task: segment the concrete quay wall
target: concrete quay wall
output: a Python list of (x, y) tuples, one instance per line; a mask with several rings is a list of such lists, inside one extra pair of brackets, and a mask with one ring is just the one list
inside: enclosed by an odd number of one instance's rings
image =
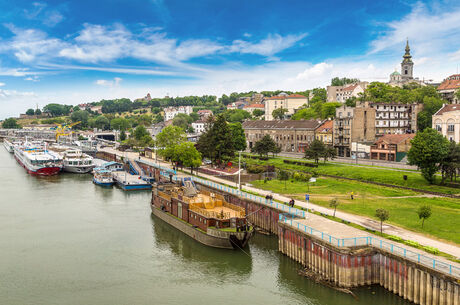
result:
[(378, 284), (403, 298), (420, 305), (460, 305), (460, 280), (454, 277), (426, 267), (385, 251), (368, 246), (356, 247), (337, 247), (283, 223), (279, 223), (279, 251), (296, 261), (328, 282), (340, 287), (351, 288), (366, 285)]

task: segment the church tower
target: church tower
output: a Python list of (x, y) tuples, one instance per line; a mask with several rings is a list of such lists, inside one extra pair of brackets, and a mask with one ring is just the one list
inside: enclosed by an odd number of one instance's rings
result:
[(401, 76), (403, 80), (413, 79), (413, 66), (414, 64), (411, 58), (410, 49), (408, 39), (406, 42), (405, 53), (403, 57), (403, 60), (401, 64)]

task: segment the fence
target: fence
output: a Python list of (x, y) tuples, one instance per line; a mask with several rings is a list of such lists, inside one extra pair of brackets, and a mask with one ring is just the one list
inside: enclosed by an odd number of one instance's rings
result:
[(435, 259), (394, 244), (387, 241), (372, 236), (349, 238), (337, 238), (321, 231), (315, 229), (304, 224), (297, 222), (293, 218), (289, 218), (281, 214), (279, 221), (287, 224), (298, 229), (299, 230), (316, 237), (333, 245), (339, 247), (371, 246), (385, 250), (391, 253), (408, 259), (439, 271), (460, 277), (460, 268), (444, 262), (439, 261)]

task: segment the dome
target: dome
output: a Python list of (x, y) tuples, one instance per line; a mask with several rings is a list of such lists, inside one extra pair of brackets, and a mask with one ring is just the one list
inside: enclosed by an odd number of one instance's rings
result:
[(394, 75), (399, 75), (401, 74), (397, 71), (393, 71), (395, 72), (391, 73), (392, 77)]

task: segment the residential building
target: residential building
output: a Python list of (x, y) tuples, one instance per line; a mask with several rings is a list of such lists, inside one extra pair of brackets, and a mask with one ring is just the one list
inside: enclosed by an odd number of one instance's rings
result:
[(279, 146), (280, 144), (282, 152), (303, 152), (315, 138), (315, 131), (322, 123), (322, 121), (316, 120), (273, 120), (269, 121), (261, 120), (255, 121), (247, 121), (243, 122), (242, 126), (244, 130), (247, 142), (248, 149), (254, 148), (255, 143), (261, 140), (265, 135), (269, 135)]
[(304, 105), (308, 105), (308, 98), (302, 95), (296, 94), (289, 95), (285, 93), (281, 93), (277, 96), (264, 98), (265, 110), (265, 120), (268, 121), (273, 120), (272, 112), (276, 109), (281, 108), (288, 109), (286, 114), (288, 117), (294, 114), (296, 110), (300, 108)]
[(195, 133), (198, 134), (202, 134), (205, 130), (206, 122), (201, 120), (198, 120), (198, 121), (191, 123), (192, 128), (193, 128)]
[(265, 105), (263, 104), (249, 104), (251, 105), (247, 105), (243, 107), (243, 111), (244, 110), (252, 114), (254, 110), (258, 109), (264, 111), (265, 111)]
[(227, 105), (227, 110), (238, 109), (243, 109), (245, 105), (249, 104), (248, 103), (243, 101), (238, 101), (231, 103)]
[(367, 82), (356, 82), (358, 83), (349, 84), (341, 86), (327, 86), (327, 102), (336, 102), (345, 103), (349, 98), (354, 97), (359, 97), (359, 94), (364, 92), (367, 87), (369, 83)]
[(371, 147), (370, 151), (371, 159), (375, 160), (396, 161), (398, 162), (405, 158), (411, 147), (410, 141), (415, 137), (415, 134), (386, 134), (378, 139)]
[(362, 103), (358, 103), (354, 110), (353, 122), (352, 124), (351, 137), (352, 147), (353, 143), (357, 143), (352, 152), (355, 152), (355, 154), (360, 151), (365, 151), (368, 156), (370, 145), (374, 143), (376, 138), (376, 126), (375, 122), (376, 116), (376, 109), (372, 105), (367, 102)]
[(372, 103), (368, 105), (375, 110), (375, 134), (377, 137), (386, 134), (404, 134), (415, 133), (417, 130), (417, 115), (423, 108), (423, 104), (410, 104), (388, 103)]
[(397, 86), (401, 87), (405, 84), (412, 83), (416, 83), (423, 86), (426, 86), (425, 82), (413, 77), (413, 73), (414, 63), (413, 63), (408, 40), (406, 42), (405, 53), (403, 56), (403, 60), (401, 63), (401, 72), (395, 71), (390, 74), (389, 84), (393, 86)]
[(193, 112), (193, 110), (192, 106), (181, 106), (177, 107), (169, 107), (164, 109), (164, 119), (165, 121), (172, 120), (176, 115), (181, 113), (189, 115)]
[(454, 95), (459, 91), (460, 87), (460, 74), (454, 74), (445, 79), (444, 80), (437, 88), (438, 93), (442, 96), (442, 98), (448, 101), (450, 102), (448, 103), (460, 104), (460, 100)]
[(353, 117), (355, 108), (344, 105), (336, 109), (336, 116), (333, 122), (333, 144), (337, 151), (337, 155), (341, 157), (351, 157), (351, 134), (353, 121)]
[(261, 104), (263, 103), (264, 95), (260, 93), (253, 93), (251, 97), (250, 104)]
[(333, 146), (333, 125), (334, 121), (332, 120), (325, 120), (315, 131), (315, 137), (316, 139), (321, 141), (325, 144), (331, 146)]
[(89, 108), (91, 109), (90, 110), (93, 112), (100, 114), (102, 114), (102, 106), (93, 106)]
[(214, 114), (213, 113), (211, 110), (200, 110), (196, 113), (199, 115), (200, 119), (200, 120), (205, 121)]
[(432, 117), (432, 122), (434, 130), (435, 129), (449, 140), (460, 144), (460, 104), (444, 104), (442, 108), (435, 113)]

